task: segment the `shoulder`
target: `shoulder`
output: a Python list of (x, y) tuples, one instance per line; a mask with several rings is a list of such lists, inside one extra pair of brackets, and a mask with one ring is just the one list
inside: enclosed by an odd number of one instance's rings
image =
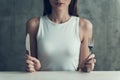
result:
[(33, 28), (34, 28), (38, 26), (39, 25), (39, 21), (40, 21), (39, 17), (36, 17), (29, 19), (26, 24), (28, 26), (26, 27)]
[(92, 22), (91, 24), (90, 20), (83, 18), (81, 18), (79, 22), (81, 28), (85, 30), (91, 30), (93, 27)]
[(80, 18), (79, 23), (80, 27), (80, 31), (81, 33), (79, 34), (83, 34), (80, 36), (84, 37), (85, 34), (88, 38), (90, 40), (92, 37), (93, 26), (90, 20), (84, 18)]
[(34, 33), (34, 35), (37, 31), (40, 23), (40, 18), (38, 17), (34, 17), (30, 19), (26, 22), (26, 27), (27, 33)]

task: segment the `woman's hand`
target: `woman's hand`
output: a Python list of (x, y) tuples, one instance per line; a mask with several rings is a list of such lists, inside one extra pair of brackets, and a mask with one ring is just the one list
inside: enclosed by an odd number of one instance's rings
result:
[(33, 72), (38, 71), (41, 67), (40, 61), (38, 59), (27, 54), (26, 55), (26, 62), (27, 66), (26, 70), (29, 72)]
[(96, 62), (95, 55), (94, 54), (90, 54), (82, 63), (80, 66), (81, 71), (85, 72), (89, 72), (93, 70)]

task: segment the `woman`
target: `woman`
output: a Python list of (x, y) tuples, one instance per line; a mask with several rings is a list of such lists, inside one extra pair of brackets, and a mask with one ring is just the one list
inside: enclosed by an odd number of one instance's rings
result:
[(86, 19), (82, 19), (78, 17), (77, 10), (77, 6), (78, 0), (44, 0), (44, 16), (40, 17), (41, 18), (37, 17), (33, 18), (27, 21), (27, 32), (30, 36), (30, 45), (31, 55), (27, 55), (26, 61), (27, 65), (27, 71), (32, 72), (40, 70), (51, 70), (51, 71), (55, 70), (59, 71), (57, 70), (77, 71), (75, 70), (82, 71), (90, 71), (94, 69), (94, 63), (97, 61), (94, 59), (95, 55), (94, 54), (90, 54), (88, 46), (88, 42), (92, 39), (92, 25), (90, 21)]

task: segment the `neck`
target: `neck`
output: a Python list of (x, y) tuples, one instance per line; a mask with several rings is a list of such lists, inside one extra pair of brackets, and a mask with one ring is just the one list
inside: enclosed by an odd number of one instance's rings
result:
[(67, 10), (61, 10), (55, 11), (57, 10), (52, 10), (52, 13), (48, 16), (53, 22), (57, 23), (61, 23), (65, 22), (70, 19), (70, 16)]

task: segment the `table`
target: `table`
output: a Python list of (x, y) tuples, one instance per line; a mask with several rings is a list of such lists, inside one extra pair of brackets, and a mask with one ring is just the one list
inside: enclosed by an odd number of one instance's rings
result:
[(26, 72), (12, 72), (8, 71), (10, 72), (0, 72), (0, 80), (120, 80), (120, 71), (93, 71), (89, 73), (76, 72), (72, 71), (42, 71), (30, 73)]

